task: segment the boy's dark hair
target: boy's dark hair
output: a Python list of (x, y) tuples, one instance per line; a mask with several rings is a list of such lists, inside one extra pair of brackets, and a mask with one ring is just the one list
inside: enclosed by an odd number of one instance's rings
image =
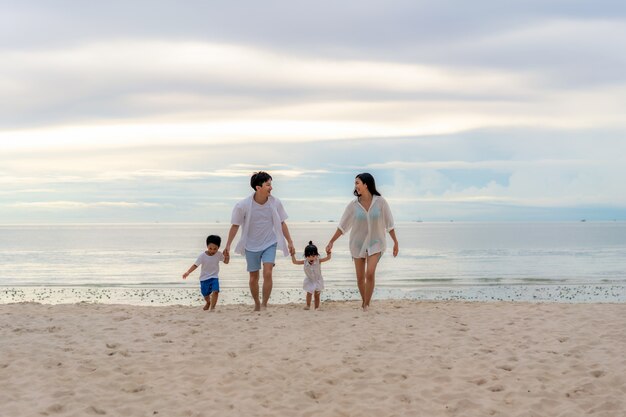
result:
[(266, 182), (272, 179), (271, 175), (266, 172), (262, 171), (258, 171), (260, 172), (255, 172), (252, 176), (250, 182), (251, 187), (256, 191), (256, 186), (261, 186)]
[(304, 254), (305, 257), (312, 256), (319, 256), (318, 250), (316, 246), (314, 245), (312, 241), (309, 241), (309, 244), (305, 247)]
[[(381, 196), (381, 195), (376, 189), (375, 181), (373, 176), (369, 173), (360, 173), (354, 178), (358, 178), (366, 185), (368, 190), (372, 195)], [(353, 193), (354, 195), (358, 197), (359, 195), (355, 189)]]
[(206, 244), (207, 246), (212, 243), (213, 244), (215, 244), (219, 248), (221, 244), (221, 237), (217, 235), (209, 235), (206, 240)]

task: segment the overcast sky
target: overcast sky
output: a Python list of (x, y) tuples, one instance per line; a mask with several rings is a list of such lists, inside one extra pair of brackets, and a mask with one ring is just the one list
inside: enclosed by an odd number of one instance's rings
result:
[(252, 171), (267, 170), (274, 178), (274, 194), (283, 200), (292, 221), (337, 220), (351, 197), (354, 175), (371, 171), (398, 220), (626, 220), (626, 30), (626, 7), (622, 1), (341, 1), (102, 1), (25, 1), (0, 4), (0, 223), (111, 222), (229, 222), (232, 204), (252, 191), (248, 184)]

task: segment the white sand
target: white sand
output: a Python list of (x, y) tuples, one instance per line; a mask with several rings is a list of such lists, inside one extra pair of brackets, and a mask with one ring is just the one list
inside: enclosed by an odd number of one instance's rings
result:
[(277, 305), (261, 313), (251, 313), (251, 306), (218, 306), (218, 312), (206, 313), (199, 307), (140, 307), (94, 304), (55, 305), (25, 304), (0, 305), (0, 416), (204, 416), (221, 415), (244, 416), (522, 416), (568, 417), (589, 415), (611, 417), (626, 416), (626, 304), (556, 304), (375, 301), (371, 312), (362, 313), (355, 302), (323, 303), (323, 311), (302, 311), (302, 305)]

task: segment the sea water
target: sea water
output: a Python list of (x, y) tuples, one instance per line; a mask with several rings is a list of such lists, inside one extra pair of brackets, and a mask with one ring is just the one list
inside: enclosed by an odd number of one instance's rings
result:
[[(392, 242), (388, 238), (388, 250), (380, 260), (376, 277), (376, 298), (554, 301), (626, 301), (626, 222), (517, 222), (513, 223), (407, 222), (395, 225), (401, 251), (397, 258), (392, 257)], [(199, 301), (198, 270), (184, 281), (182, 275), (205, 248), (205, 238), (209, 233), (222, 236), (224, 246), (230, 225), (223, 223), (206, 224), (91, 224), (69, 225), (0, 225), (0, 302), (30, 301), (51, 302), (117, 302), (137, 304), (193, 304)], [(335, 243), (331, 261), (322, 265), (326, 288), (323, 300), (358, 299), (354, 268), (348, 249), (348, 236), (343, 236)], [(294, 302), (302, 299), (303, 267), (294, 265), (279, 253), (274, 271), (273, 302)], [(249, 302), (248, 278), (244, 257), (233, 254), (230, 264), (220, 266), (221, 299), (223, 303)], [(299, 260), (309, 239), (316, 243), (323, 257), (326, 244), (336, 229), (336, 223), (330, 222), (288, 223)]]

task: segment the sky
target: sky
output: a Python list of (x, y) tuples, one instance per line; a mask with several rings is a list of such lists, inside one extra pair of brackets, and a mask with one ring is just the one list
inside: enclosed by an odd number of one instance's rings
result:
[(273, 194), (282, 200), (291, 221), (337, 221), (352, 196), (355, 174), (370, 171), (398, 221), (543, 221), (626, 220), (626, 31), (626, 5), (621, 1), (389, 1), (141, 1), (40, 1), (0, 2), (0, 224), (60, 223), (229, 222), (233, 204), (252, 192), (248, 182), (253, 171), (266, 170), (273, 176)]

